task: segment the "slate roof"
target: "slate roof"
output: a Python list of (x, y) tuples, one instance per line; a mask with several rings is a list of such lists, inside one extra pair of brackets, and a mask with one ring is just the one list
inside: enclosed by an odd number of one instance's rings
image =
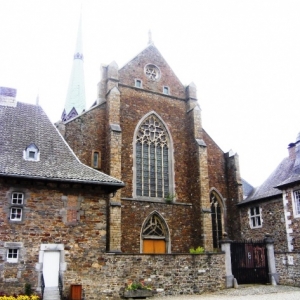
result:
[(243, 193), (243, 194), (245, 198), (249, 196), (252, 192), (254, 188), (251, 184), (249, 184), (246, 180), (242, 179)]
[(257, 188), (255, 188), (249, 196), (244, 200), (239, 203), (239, 205), (240, 205), (254, 201), (264, 199), (283, 194), (281, 193), (283, 192), (276, 188), (276, 187), (284, 182), (289, 178), (291, 177), (293, 173), (293, 169), (295, 160), (288, 157), (282, 160), (282, 161), (279, 165), (263, 184)]
[[(116, 189), (125, 186), (123, 182), (87, 166), (81, 163), (56, 129), (40, 106), (22, 103), (18, 102), (16, 107), (0, 106), (0, 176), (9, 176), (41, 179), (58, 181), (77, 182), (104, 185), (109, 185)], [(30, 143), (34, 143), (38, 148), (40, 153), (40, 161), (28, 161), (23, 158), (23, 152)]]

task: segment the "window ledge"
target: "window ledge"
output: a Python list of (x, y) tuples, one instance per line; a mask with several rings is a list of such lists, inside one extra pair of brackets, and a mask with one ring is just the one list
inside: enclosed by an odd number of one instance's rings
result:
[(192, 203), (187, 203), (175, 201), (173, 202), (167, 202), (164, 200), (159, 199), (141, 198), (121, 198), (121, 200), (130, 201), (147, 202), (155, 203), (159, 203), (169, 205), (175, 205), (188, 206), (192, 206)]

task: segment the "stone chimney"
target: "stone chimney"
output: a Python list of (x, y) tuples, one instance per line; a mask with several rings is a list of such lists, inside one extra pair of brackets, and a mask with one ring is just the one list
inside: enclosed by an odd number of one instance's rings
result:
[(0, 105), (5, 106), (16, 107), (17, 104), (16, 97), (17, 90), (12, 88), (2, 87), (0, 87)]
[(293, 171), (298, 174), (300, 174), (300, 134), (299, 132), (296, 139), (295, 148), (294, 146), (295, 150), (295, 161)]

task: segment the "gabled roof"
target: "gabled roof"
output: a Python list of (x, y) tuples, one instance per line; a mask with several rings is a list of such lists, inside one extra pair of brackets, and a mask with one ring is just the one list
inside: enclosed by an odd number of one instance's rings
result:
[(276, 187), (288, 178), (289, 178), (293, 171), (294, 164), (294, 160), (288, 157), (284, 159), (283, 160), (275, 170), (262, 185), (257, 188), (255, 188), (252, 192), (246, 199), (239, 203), (239, 205), (258, 200), (261, 200), (265, 198), (268, 198), (282, 194), (282, 192), (278, 189)]
[[(116, 189), (125, 185), (119, 180), (91, 168), (81, 163), (56, 129), (42, 109), (38, 106), (19, 102), (16, 107), (0, 106), (0, 176), (8, 176), (71, 182), (77, 182), (102, 185), (109, 185)], [(39, 150), (39, 160), (34, 161), (23, 159), (24, 151), (33, 142)]]

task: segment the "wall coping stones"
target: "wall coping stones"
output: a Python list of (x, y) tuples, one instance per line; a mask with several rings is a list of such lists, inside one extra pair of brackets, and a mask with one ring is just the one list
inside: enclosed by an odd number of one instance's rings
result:
[(130, 201), (145, 202), (160, 203), (170, 205), (170, 204), (175, 205), (188, 206), (192, 206), (192, 203), (187, 203), (179, 202), (175, 201), (170, 203), (163, 200), (148, 199), (134, 198), (121, 198), (121, 200)]

